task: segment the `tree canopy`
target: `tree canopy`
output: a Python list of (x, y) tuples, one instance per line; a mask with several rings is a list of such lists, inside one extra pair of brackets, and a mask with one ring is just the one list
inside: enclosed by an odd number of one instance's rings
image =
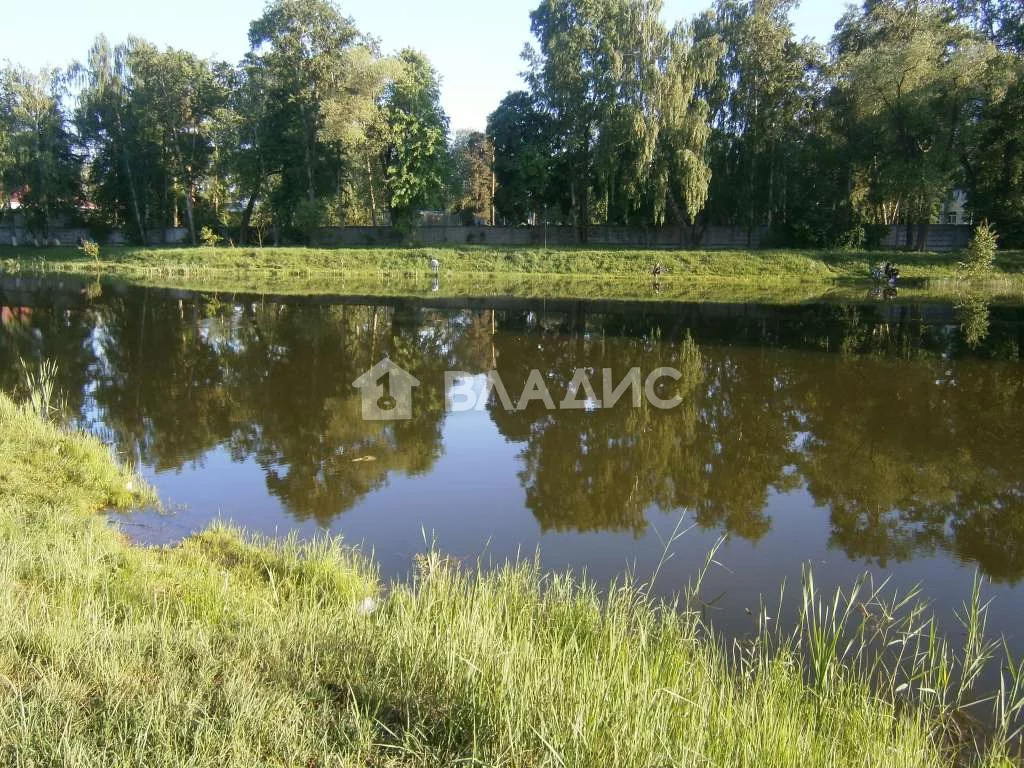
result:
[(525, 50), (524, 88), (505, 95), (480, 129), (451, 135), (441, 100), (441, 76), (423, 53), (406, 49), (389, 56), (330, 0), (272, 0), (249, 28), (250, 50), (239, 63), (215, 62), (133, 37), (117, 44), (99, 36), (84, 60), (59, 71), (32, 73), (12, 64), (0, 71), (0, 217), (20, 204), (29, 230), (46, 238), (57, 220), (72, 218), (101, 232), (114, 228), (137, 241), (170, 227), (183, 227), (194, 244), (205, 226), (236, 242), (309, 242), (320, 225), (392, 225), (407, 233), (424, 210), (446, 210), (468, 222), (572, 224), (585, 241), (590, 225), (679, 226), (682, 240), (698, 245), (707, 225), (738, 226), (781, 246), (867, 246), (897, 225), (905, 228), (907, 246), (919, 247), (956, 190), (964, 193), (972, 219), (991, 221), (1005, 247), (1024, 242), (1024, 10), (1011, 0), (870, 0), (848, 8), (827, 45), (796, 37), (791, 19), (796, 0), (718, 0), (696, 17), (667, 24), (660, 0), (541, 0), (529, 16), (534, 43)]

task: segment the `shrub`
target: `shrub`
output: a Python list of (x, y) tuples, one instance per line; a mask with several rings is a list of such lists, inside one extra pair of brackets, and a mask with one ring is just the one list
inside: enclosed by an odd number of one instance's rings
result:
[(100, 255), (100, 248), (98, 244), (95, 240), (84, 240), (78, 249), (86, 256), (94, 260), (98, 260)]
[(217, 246), (220, 242), (220, 237), (210, 226), (205, 226), (201, 228), (199, 239), (204, 246), (212, 247)]
[(977, 277), (992, 273), (998, 244), (998, 235), (987, 221), (977, 227), (965, 253), (965, 261), (960, 263), (960, 273), (966, 277)]

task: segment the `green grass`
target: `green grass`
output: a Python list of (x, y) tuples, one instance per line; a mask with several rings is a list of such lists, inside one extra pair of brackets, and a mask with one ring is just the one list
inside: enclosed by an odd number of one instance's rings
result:
[[(926, 297), (952, 297), (964, 288), (956, 278), (960, 255), (838, 251), (663, 251), (467, 247), (437, 248), (354, 248), (332, 249), (288, 248), (160, 248), (104, 247), (97, 261), (72, 248), (17, 248), (0, 251), (0, 273), (15, 274), (69, 273), (98, 274), (152, 284), (210, 290), (316, 294), (345, 291), (378, 294), (392, 292), (430, 292), (431, 284), (430, 258), (442, 262), (439, 291), (443, 295), (509, 295), (572, 298), (683, 298), (788, 300), (864, 292), (872, 285), (868, 277), (872, 265), (889, 259), (900, 265), (906, 289)], [(1002, 252), (992, 277), (971, 287), (991, 297), (1019, 300), (1024, 296), (1024, 252)], [(650, 272), (657, 262), (669, 269), (655, 284)]]
[[(63, 433), (0, 394), (0, 764), (23, 766), (576, 766), (930, 766), (963, 763), (1007, 767), (1008, 728), (989, 731), (984, 747), (976, 730), (958, 729), (956, 681), (966, 676), (920, 612), (863, 592), (832, 602), (820, 599), (807, 584), (805, 621), (791, 636), (768, 631), (727, 653), (696, 612), (655, 603), (641, 584), (621, 583), (604, 593), (568, 576), (544, 576), (530, 563), (487, 572), (463, 568), (434, 553), (420, 559), (413, 583), (381, 585), (371, 561), (337, 543), (251, 542), (234, 530), (216, 528), (167, 550), (131, 546), (97, 511), (149, 502), (147, 491), (92, 438)], [(862, 614), (860, 642), (852, 651), (838, 642), (845, 624)], [(968, 641), (967, 671), (987, 654)], [(369, 596), (378, 604), (372, 613), (359, 610)], [(886, 654), (871, 654), (869, 646), (888, 647)]]

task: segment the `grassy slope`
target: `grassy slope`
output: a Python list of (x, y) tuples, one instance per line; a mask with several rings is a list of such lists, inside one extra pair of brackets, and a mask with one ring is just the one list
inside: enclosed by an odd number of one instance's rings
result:
[[(871, 265), (889, 259), (898, 263), (909, 285), (926, 280), (931, 282), (923, 296), (953, 296), (963, 288), (954, 282), (959, 255), (828, 251), (660, 251), (466, 247), (404, 249), (212, 248), (104, 248), (99, 261), (89, 260), (73, 248), (30, 249), (22, 248), (0, 250), (0, 272), (23, 274), (50, 271), (106, 274), (159, 285), (229, 291), (267, 291), (285, 293), (349, 292), (374, 294), (430, 292), (430, 258), (438, 258), (441, 263), (441, 295), (507, 295), (567, 297), (801, 300), (839, 291), (843, 296), (863, 293), (871, 284), (867, 278)], [(1024, 298), (1024, 253), (1003, 252), (995, 279), (976, 289), (995, 297)], [(669, 269), (655, 290), (650, 273), (656, 262)]]
[[(543, 579), (530, 567), (510, 568), (490, 575), (462, 574), (434, 555), (425, 559), (413, 586), (393, 585), (385, 596), (368, 561), (333, 544), (247, 544), (234, 532), (216, 528), (172, 550), (145, 550), (131, 546), (95, 512), (109, 505), (138, 503), (131, 475), (115, 467), (103, 447), (88, 438), (64, 435), (0, 397), (0, 763), (5, 765), (204, 766), (455, 765), (630, 767), (681, 765), (920, 766), (943, 764), (948, 758), (936, 744), (938, 729), (917, 707), (893, 707), (834, 669), (815, 690), (807, 686), (790, 652), (751, 652), (736, 673), (693, 614), (660, 610), (635, 589), (612, 590), (608, 603), (565, 579)], [(380, 609), (365, 616), (357, 608), (367, 596), (376, 596)]]

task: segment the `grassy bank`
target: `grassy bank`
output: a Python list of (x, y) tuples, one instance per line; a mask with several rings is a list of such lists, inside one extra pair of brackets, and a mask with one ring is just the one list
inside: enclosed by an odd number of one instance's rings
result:
[[(584, 298), (687, 298), (788, 300), (824, 296), (837, 291), (846, 295), (864, 293), (873, 285), (868, 277), (872, 265), (889, 259), (900, 265), (906, 289), (930, 297), (952, 297), (964, 287), (955, 280), (959, 255), (831, 251), (662, 251), (513, 248), (496, 249), (481, 246), (413, 249), (206, 248), (158, 248), (104, 247), (98, 259), (89, 259), (74, 248), (16, 248), (0, 250), (0, 271), (7, 274), (94, 273), (165, 286), (213, 290), (291, 293), (356, 292), (428, 292), (433, 289), (430, 259), (441, 262), (438, 291), (445, 295), (509, 295)], [(993, 278), (972, 288), (992, 297), (1024, 298), (1024, 252), (1002, 252)], [(659, 263), (668, 271), (655, 281), (650, 271)]]
[[(1008, 765), (1000, 732), (984, 748), (954, 724), (956, 666), (917, 613), (891, 626), (900, 658), (885, 667), (834, 645), (835, 607), (811, 598), (803, 628), (788, 639), (766, 633), (731, 653), (714, 642), (698, 614), (655, 605), (637, 585), (612, 588), (606, 598), (566, 577), (543, 577), (528, 564), (487, 574), (465, 571), (432, 554), (422, 559), (414, 584), (381, 585), (370, 561), (335, 544), (247, 543), (236, 532), (216, 528), (173, 549), (151, 550), (132, 546), (96, 511), (146, 502), (137, 480), (113, 464), (103, 447), (87, 438), (62, 434), (0, 395), (0, 728), (0, 763), (5, 765), (288, 766), (637, 766), (935, 766), (963, 759), (979, 765)], [(867, 615), (901, 612), (862, 595), (854, 604)], [(885, 646), (878, 629), (864, 630)]]

